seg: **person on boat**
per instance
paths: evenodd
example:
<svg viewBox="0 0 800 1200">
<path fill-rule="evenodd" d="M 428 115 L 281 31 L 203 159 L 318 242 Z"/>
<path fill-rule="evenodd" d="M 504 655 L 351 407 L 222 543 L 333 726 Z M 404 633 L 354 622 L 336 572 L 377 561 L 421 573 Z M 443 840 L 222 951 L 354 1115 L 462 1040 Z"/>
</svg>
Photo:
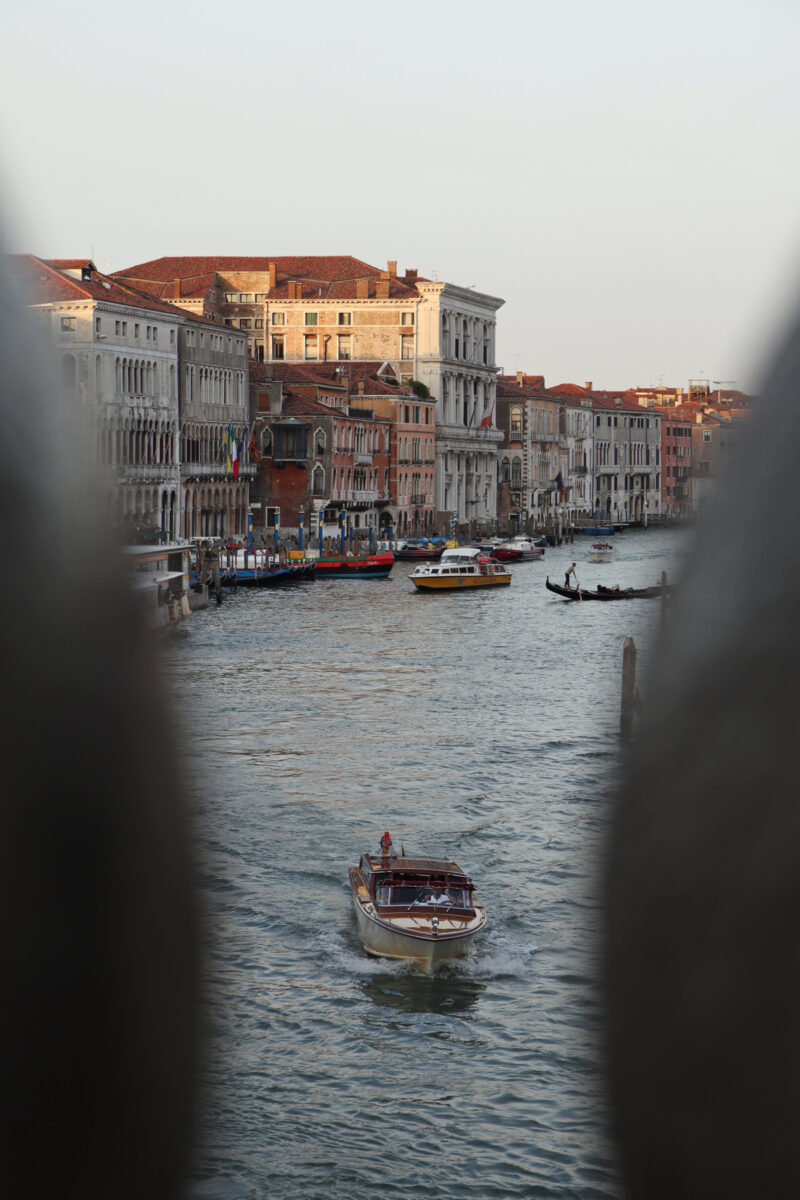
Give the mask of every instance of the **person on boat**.
<svg viewBox="0 0 800 1200">
<path fill-rule="evenodd" d="M 435 905 L 449 903 L 450 899 L 449 895 L 443 891 L 438 894 L 438 895 L 434 893 L 431 897 L 431 903 Z"/>
<path fill-rule="evenodd" d="M 577 583 L 578 583 L 575 569 L 577 564 L 573 562 L 565 574 L 565 583 L 564 585 L 567 589 L 573 586 L 577 587 Z M 574 581 L 574 585 L 570 584 L 570 577 L 572 577 Z"/>
<path fill-rule="evenodd" d="M 389 856 L 392 852 L 392 843 L 390 833 L 386 830 L 380 841 L 381 854 L 384 856 Z"/>
</svg>

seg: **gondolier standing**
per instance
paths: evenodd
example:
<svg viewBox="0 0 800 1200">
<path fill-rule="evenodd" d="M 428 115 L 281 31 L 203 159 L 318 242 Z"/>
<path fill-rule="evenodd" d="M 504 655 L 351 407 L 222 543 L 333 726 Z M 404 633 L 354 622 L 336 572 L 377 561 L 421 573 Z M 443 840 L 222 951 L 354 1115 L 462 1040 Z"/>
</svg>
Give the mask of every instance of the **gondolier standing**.
<svg viewBox="0 0 800 1200">
<path fill-rule="evenodd" d="M 565 574 L 565 587 L 570 589 L 570 577 L 573 577 L 575 587 L 578 583 L 575 569 L 577 563 L 573 562 Z"/>
</svg>

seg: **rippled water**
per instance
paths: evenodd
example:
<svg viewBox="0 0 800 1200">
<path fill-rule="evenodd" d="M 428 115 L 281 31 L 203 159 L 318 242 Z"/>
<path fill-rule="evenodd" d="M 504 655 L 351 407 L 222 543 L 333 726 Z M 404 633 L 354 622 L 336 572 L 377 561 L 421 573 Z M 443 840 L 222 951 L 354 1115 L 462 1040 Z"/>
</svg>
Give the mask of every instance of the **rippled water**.
<svg viewBox="0 0 800 1200">
<path fill-rule="evenodd" d="M 417 595 L 407 576 L 413 565 L 397 563 L 389 580 L 306 583 L 281 591 L 226 593 L 224 605 L 193 615 L 167 647 L 167 663 L 181 702 L 204 864 L 204 894 L 214 932 L 208 962 L 210 1095 L 191 1196 L 196 1200 L 378 1198 L 610 1197 L 618 1194 L 598 1066 L 597 873 L 607 830 L 609 785 L 617 757 L 622 640 L 636 637 L 641 672 L 660 619 L 659 601 L 569 604 L 545 591 L 545 574 L 558 581 L 574 558 L 582 584 L 646 585 L 677 578 L 688 538 L 677 531 L 626 531 L 616 564 L 588 564 L 588 539 L 548 550 L 542 562 L 515 565 L 510 589 L 454 595 Z M 346 869 L 388 829 L 407 851 L 451 855 L 473 878 L 490 920 L 469 958 L 430 977 L 411 966 L 369 958 L 360 947 L 351 910 Z"/>
</svg>

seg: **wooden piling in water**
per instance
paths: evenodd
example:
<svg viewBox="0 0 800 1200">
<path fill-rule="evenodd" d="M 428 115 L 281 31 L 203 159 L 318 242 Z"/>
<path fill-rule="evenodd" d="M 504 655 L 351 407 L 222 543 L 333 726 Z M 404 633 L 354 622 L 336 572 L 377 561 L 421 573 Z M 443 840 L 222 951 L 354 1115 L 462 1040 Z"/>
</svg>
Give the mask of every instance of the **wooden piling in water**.
<svg viewBox="0 0 800 1200">
<path fill-rule="evenodd" d="M 620 731 L 621 737 L 626 741 L 630 738 L 632 731 L 635 700 L 636 674 L 636 661 L 637 653 L 634 638 L 626 637 L 624 642 L 623 653 L 621 704 Z"/>
<path fill-rule="evenodd" d="M 662 571 L 661 578 L 661 617 L 662 627 L 665 623 L 667 618 L 668 606 L 667 577 L 666 571 Z"/>
</svg>

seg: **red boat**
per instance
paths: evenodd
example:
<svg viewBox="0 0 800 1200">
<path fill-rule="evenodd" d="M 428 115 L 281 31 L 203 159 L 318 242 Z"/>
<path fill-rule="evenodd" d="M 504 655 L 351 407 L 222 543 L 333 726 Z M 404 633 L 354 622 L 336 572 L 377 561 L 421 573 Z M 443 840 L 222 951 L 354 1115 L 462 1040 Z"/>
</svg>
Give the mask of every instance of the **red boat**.
<svg viewBox="0 0 800 1200">
<path fill-rule="evenodd" d="M 515 548 L 507 544 L 496 546 L 492 548 L 492 556 L 498 561 L 521 561 L 524 556 L 523 549 Z"/>
<path fill-rule="evenodd" d="M 315 562 L 315 579 L 376 578 L 386 578 L 390 574 L 395 558 L 391 551 L 360 555 L 350 555 L 346 554 L 320 557 Z"/>
</svg>

